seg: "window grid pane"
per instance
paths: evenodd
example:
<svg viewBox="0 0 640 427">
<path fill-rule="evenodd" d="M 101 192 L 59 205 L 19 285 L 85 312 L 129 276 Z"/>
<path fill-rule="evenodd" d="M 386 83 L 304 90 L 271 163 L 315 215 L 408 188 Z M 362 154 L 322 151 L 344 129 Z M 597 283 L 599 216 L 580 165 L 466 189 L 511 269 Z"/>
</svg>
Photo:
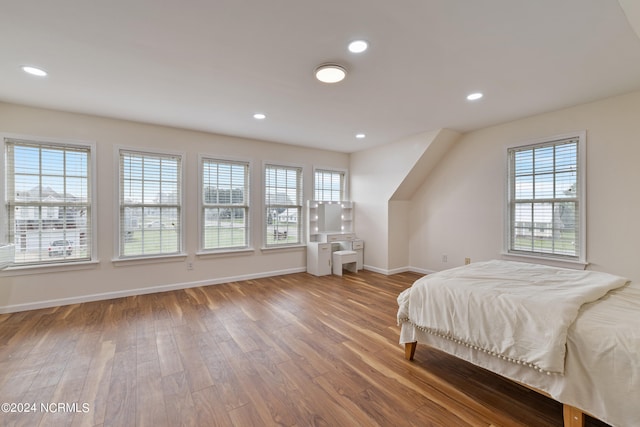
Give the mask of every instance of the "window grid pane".
<svg viewBox="0 0 640 427">
<path fill-rule="evenodd" d="M 573 258 L 578 258 L 581 246 L 580 236 L 578 188 L 578 139 L 573 138 L 554 142 L 510 150 L 510 214 L 511 220 L 510 229 L 510 251 L 541 255 L 548 255 Z"/>
<path fill-rule="evenodd" d="M 314 200 L 321 201 L 340 201 L 344 200 L 344 185 L 345 173 L 340 171 L 316 170 L 314 176 Z"/>
<path fill-rule="evenodd" d="M 291 167 L 268 165 L 265 168 L 265 210 L 264 214 L 265 222 L 265 234 L 264 239 L 266 246 L 275 246 L 301 243 L 302 209 L 302 169 L 297 167 Z"/>
<path fill-rule="evenodd" d="M 245 162 L 236 162 L 212 159 L 202 159 L 202 166 L 202 240 L 202 249 L 207 250 L 235 249 L 248 247 L 249 231 L 249 204 L 249 164 Z"/>
<path fill-rule="evenodd" d="M 6 164 L 7 202 L 6 209 L 9 241 L 15 244 L 15 265 L 32 265 L 53 263 L 86 261 L 91 259 L 92 238 L 90 181 L 91 147 L 83 146 L 7 139 L 6 144 Z"/>
<path fill-rule="evenodd" d="M 181 251 L 182 234 L 181 217 L 181 156 L 133 152 L 122 150 L 120 154 L 120 257 L 129 257 L 173 254 Z"/>
</svg>

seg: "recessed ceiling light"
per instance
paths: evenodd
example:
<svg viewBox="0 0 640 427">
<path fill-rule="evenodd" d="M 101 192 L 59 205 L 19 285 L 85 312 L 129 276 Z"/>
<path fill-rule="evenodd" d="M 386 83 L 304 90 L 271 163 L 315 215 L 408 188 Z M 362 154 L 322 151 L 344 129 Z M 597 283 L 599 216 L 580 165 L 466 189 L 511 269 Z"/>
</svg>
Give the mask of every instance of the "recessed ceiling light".
<svg viewBox="0 0 640 427">
<path fill-rule="evenodd" d="M 41 69 L 35 67 L 29 66 L 23 66 L 22 69 L 25 72 L 32 75 L 40 77 L 43 77 L 47 75 L 47 72 Z"/>
<path fill-rule="evenodd" d="M 336 83 L 342 81 L 346 76 L 346 69 L 340 65 L 334 64 L 322 64 L 316 68 L 314 73 L 317 79 L 322 82 L 327 83 Z"/>
<path fill-rule="evenodd" d="M 263 113 L 255 113 L 253 116 L 254 118 L 258 120 L 262 120 L 266 118 L 266 115 Z"/>
<path fill-rule="evenodd" d="M 366 134 L 362 133 L 359 133 L 354 136 L 358 139 L 362 139 L 366 138 Z"/>
<path fill-rule="evenodd" d="M 468 95 L 467 98 L 467 100 L 474 101 L 472 100 L 477 100 L 483 97 L 483 94 L 479 92 L 475 93 L 473 93 Z"/>
<path fill-rule="evenodd" d="M 349 51 L 353 53 L 361 53 L 367 50 L 368 46 L 367 42 L 363 40 L 356 40 L 351 42 L 348 46 Z"/>
</svg>

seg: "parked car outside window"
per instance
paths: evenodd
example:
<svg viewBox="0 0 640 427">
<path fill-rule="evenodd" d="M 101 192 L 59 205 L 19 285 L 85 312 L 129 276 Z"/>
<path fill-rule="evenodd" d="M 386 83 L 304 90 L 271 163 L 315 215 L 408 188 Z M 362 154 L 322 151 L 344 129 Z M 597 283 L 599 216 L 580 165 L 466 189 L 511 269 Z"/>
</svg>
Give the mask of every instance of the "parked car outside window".
<svg viewBox="0 0 640 427">
<path fill-rule="evenodd" d="M 48 250 L 49 257 L 58 256 L 65 256 L 63 255 L 72 256 L 72 242 L 68 240 L 56 240 L 52 242 L 49 247 Z"/>
</svg>

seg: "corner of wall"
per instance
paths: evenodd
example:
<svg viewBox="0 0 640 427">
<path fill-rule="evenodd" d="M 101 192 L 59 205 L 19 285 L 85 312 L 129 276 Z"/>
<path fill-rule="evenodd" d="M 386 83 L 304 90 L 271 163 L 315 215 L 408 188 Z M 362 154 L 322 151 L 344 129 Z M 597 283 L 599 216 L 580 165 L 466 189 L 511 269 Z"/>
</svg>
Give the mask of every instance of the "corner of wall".
<svg viewBox="0 0 640 427">
<path fill-rule="evenodd" d="M 441 129 L 434 131 L 424 132 L 386 145 L 350 154 L 350 170 L 352 195 L 357 207 L 355 210 L 357 234 L 366 241 L 365 263 L 373 267 L 385 270 L 408 265 L 408 253 L 409 229 L 405 226 L 408 222 L 408 202 L 413 194 L 439 160 L 460 137 L 460 133 L 447 129 Z"/>
</svg>

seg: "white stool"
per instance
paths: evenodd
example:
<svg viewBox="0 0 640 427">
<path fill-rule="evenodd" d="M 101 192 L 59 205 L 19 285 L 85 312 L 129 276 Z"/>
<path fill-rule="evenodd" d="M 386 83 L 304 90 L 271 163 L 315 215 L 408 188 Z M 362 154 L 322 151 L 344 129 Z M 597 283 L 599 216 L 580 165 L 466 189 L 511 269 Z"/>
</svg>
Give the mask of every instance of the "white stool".
<svg viewBox="0 0 640 427">
<path fill-rule="evenodd" d="M 332 259 L 333 263 L 332 270 L 333 274 L 337 275 L 342 276 L 343 265 L 348 271 L 356 273 L 357 271 L 357 255 L 356 251 L 350 250 L 342 250 L 333 252 Z"/>
</svg>

